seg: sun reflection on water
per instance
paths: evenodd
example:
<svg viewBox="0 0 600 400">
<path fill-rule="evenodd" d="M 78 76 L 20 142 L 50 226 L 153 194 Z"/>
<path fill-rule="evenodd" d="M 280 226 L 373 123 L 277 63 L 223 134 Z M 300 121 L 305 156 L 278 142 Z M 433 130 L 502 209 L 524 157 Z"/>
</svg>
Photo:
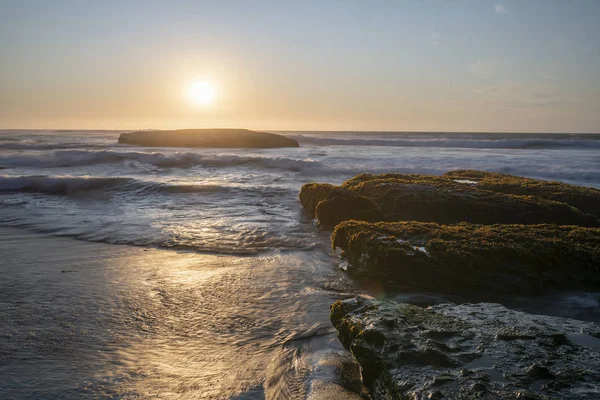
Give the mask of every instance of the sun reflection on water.
<svg viewBox="0 0 600 400">
<path fill-rule="evenodd" d="M 35 355 L 30 362 L 0 365 L 0 372 L 14 381 L 16 387 L 23 387 L 22 378 L 34 374 L 39 377 L 35 384 L 61 396 L 139 398 L 226 398 L 246 393 L 262 396 L 265 390 L 271 393 L 285 391 L 286 379 L 266 376 L 288 370 L 289 366 L 275 367 L 273 360 L 285 361 L 285 346 L 305 346 L 304 352 L 291 354 L 308 354 L 308 343 L 335 351 L 342 351 L 328 322 L 328 306 L 339 295 L 322 289 L 327 280 L 341 275 L 312 253 L 292 253 L 245 257 L 203 254 L 91 243 L 29 234 L 8 249 L 21 263 L 18 276 L 6 274 L 8 280 L 36 283 L 35 275 L 46 284 L 27 287 L 6 283 L 3 295 L 12 299 L 9 321 L 17 321 L 27 315 L 29 328 L 39 326 L 36 335 L 25 344 L 16 344 L 9 359 L 21 359 L 26 353 Z M 5 326 L 0 329 L 8 329 L 19 337 L 30 337 L 17 325 Z M 25 244 L 35 244 L 39 252 L 27 253 Z M 45 355 L 43 364 L 34 360 L 49 350 L 53 356 Z M 15 303 L 14 298 L 23 298 L 24 303 Z"/>
</svg>

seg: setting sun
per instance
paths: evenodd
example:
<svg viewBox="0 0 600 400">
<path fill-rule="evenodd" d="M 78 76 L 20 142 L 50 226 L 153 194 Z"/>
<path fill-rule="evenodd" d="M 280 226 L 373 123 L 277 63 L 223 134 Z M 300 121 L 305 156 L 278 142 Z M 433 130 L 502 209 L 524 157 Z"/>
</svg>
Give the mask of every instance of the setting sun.
<svg viewBox="0 0 600 400">
<path fill-rule="evenodd" d="M 216 89 L 214 85 L 210 82 L 204 81 L 195 82 L 190 85 L 188 89 L 188 98 L 190 102 L 194 105 L 199 106 L 208 106 L 214 103 L 216 95 Z"/>
</svg>

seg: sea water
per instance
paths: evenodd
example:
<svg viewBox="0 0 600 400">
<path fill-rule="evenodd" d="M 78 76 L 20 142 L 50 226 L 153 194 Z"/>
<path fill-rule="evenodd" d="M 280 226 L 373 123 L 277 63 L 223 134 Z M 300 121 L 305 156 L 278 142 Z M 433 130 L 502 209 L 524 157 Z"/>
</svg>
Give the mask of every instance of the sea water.
<svg viewBox="0 0 600 400">
<path fill-rule="evenodd" d="M 248 398 L 302 398 L 326 393 L 345 399 L 356 382 L 346 379 L 354 370 L 328 321 L 328 306 L 337 299 L 357 294 L 382 295 L 372 288 L 355 286 L 338 267 L 338 257 L 330 250 L 329 235 L 316 229 L 298 202 L 299 187 L 308 182 L 340 183 L 359 173 L 391 172 L 441 174 L 449 170 L 466 168 L 508 173 L 600 188 L 600 137 L 592 135 L 546 134 L 408 133 L 351 132 L 282 132 L 298 140 L 302 147 L 279 149 L 214 149 L 148 148 L 118 145 L 118 131 L 0 131 L 0 228 L 4 228 L 0 291 L 0 391 L 8 398 Z M 507 299 L 506 305 L 597 320 L 597 293 L 568 293 L 561 297 L 535 300 Z M 404 295 L 405 301 L 440 301 L 434 294 Z"/>
</svg>

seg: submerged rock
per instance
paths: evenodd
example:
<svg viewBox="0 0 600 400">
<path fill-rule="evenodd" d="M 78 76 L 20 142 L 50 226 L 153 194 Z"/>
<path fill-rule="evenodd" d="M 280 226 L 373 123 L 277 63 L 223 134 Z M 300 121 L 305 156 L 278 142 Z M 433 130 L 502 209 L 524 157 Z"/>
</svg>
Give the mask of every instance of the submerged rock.
<svg viewBox="0 0 600 400">
<path fill-rule="evenodd" d="M 372 200 L 346 189 L 328 184 L 307 184 L 302 187 L 299 197 L 302 204 L 309 214 L 309 215 L 317 220 L 320 226 L 326 229 L 332 229 L 342 221 L 355 219 L 358 220 L 376 222 L 384 219 L 382 211 Z"/>
<path fill-rule="evenodd" d="M 456 170 L 445 173 L 442 177 L 453 179 L 455 181 L 463 181 L 467 180 L 476 184 L 478 188 L 498 192 L 520 195 L 532 195 L 551 200 L 563 202 L 575 207 L 584 212 L 600 217 L 600 190 L 593 188 L 578 186 L 555 181 L 548 181 L 528 178 L 505 174 L 472 170 Z"/>
<path fill-rule="evenodd" d="M 334 303 L 331 308 L 331 321 L 337 330 L 340 341 L 356 358 L 362 368 L 363 381 L 376 399 L 600 399 L 600 328 L 597 324 L 568 319 L 528 314 L 507 309 L 501 305 L 488 303 L 459 305 L 441 304 L 426 308 L 397 303 L 352 299 Z"/>
<path fill-rule="evenodd" d="M 446 224 L 465 222 L 484 224 L 528 224 L 551 223 L 563 225 L 600 226 L 599 219 L 564 202 L 551 200 L 537 196 L 512 194 L 482 189 L 479 184 L 467 184 L 444 177 L 428 175 L 408 175 L 391 173 L 378 175 L 362 174 L 342 184 L 341 188 L 349 192 L 371 200 L 384 214 L 380 217 L 374 214 L 362 215 L 362 203 L 355 206 L 352 202 L 345 203 L 342 211 L 336 207 L 331 207 L 316 216 L 319 222 L 328 218 L 327 212 L 335 212 L 328 223 L 321 224 L 326 228 L 331 222 L 353 219 L 371 221 L 383 220 L 388 221 L 411 221 L 434 222 Z M 311 193 L 311 201 L 302 201 L 303 206 L 310 211 L 315 210 L 320 201 L 325 201 L 336 186 L 327 185 L 328 190 L 312 190 L 315 184 L 307 184 L 301 190 Z"/>
<path fill-rule="evenodd" d="M 374 279 L 385 286 L 415 290 L 430 290 L 446 293 L 461 293 L 474 291 L 501 293 L 541 293 L 556 289 L 575 288 L 600 288 L 600 229 L 573 226 L 539 225 L 479 225 L 464 223 L 453 225 L 414 222 L 370 223 L 355 221 L 344 221 L 336 227 L 332 236 L 332 246 L 343 249 L 342 257 L 347 260 L 349 272 L 364 278 Z"/>
<path fill-rule="evenodd" d="M 299 147 L 298 141 L 281 135 L 270 133 L 252 131 L 244 129 L 185 129 L 183 130 L 139 131 L 121 134 L 118 141 L 119 143 L 150 147 L 200 147 L 223 148 L 269 148 L 292 147 Z"/>
</svg>

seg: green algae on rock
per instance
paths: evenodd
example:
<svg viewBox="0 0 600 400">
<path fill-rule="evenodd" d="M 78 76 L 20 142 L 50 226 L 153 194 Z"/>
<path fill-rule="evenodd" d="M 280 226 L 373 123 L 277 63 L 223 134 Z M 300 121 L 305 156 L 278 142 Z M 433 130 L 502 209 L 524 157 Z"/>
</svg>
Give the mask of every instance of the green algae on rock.
<svg viewBox="0 0 600 400">
<path fill-rule="evenodd" d="M 488 190 L 483 190 L 477 185 L 468 185 L 443 177 L 428 175 L 410 175 L 391 173 L 378 175 L 361 174 L 343 183 L 341 188 L 371 200 L 382 210 L 382 218 L 372 213 L 360 215 L 361 205 L 352 210 L 353 202 L 346 202 L 343 212 L 335 207 L 327 208 L 337 213 L 324 227 L 338 220 L 397 221 L 411 221 L 434 222 L 446 224 L 465 222 L 485 224 L 528 224 L 551 223 L 563 225 L 600 226 L 600 219 L 563 202 L 551 200 L 537 196 L 511 194 Z M 327 190 L 315 190 L 315 184 L 307 184 L 301 190 L 311 194 L 309 200 L 302 201 L 303 196 L 301 191 L 301 201 L 304 207 L 315 214 L 316 205 L 327 197 L 336 186 L 326 184 Z M 326 209 L 316 219 L 327 219 Z"/>
<path fill-rule="evenodd" d="M 531 195 L 540 197 L 551 200 L 563 202 L 575 207 L 584 212 L 600 217 L 600 190 L 598 189 L 567 184 L 562 182 L 541 180 L 499 173 L 487 172 L 475 170 L 453 170 L 441 176 L 456 181 L 471 181 L 481 189 L 510 194 L 523 195 Z"/>
<path fill-rule="evenodd" d="M 399 287 L 407 289 L 434 290 L 449 293 L 472 291 L 503 293 L 541 293 L 556 289 L 600 287 L 600 229 L 546 224 L 530 225 L 480 225 L 464 223 L 449 225 L 416 222 L 370 223 L 355 221 L 345 221 L 336 226 L 332 236 L 332 246 L 342 248 L 342 257 L 349 263 L 348 272 L 360 277 L 374 279 L 389 287 Z"/>
<path fill-rule="evenodd" d="M 362 367 L 363 380 L 375 399 L 549 399 L 600 399 L 600 338 L 600 328 L 597 324 L 569 319 L 529 314 L 508 309 L 498 304 L 481 303 L 460 305 L 441 304 L 426 308 L 386 301 L 351 299 L 332 304 L 330 318 L 342 343 L 355 357 Z"/>
<path fill-rule="evenodd" d="M 328 229 L 332 229 L 338 224 L 343 221 L 352 219 L 375 222 L 385 219 L 379 207 L 370 199 L 349 190 L 329 184 L 317 184 L 313 183 L 304 185 L 301 190 L 299 197 L 301 203 L 308 212 L 310 216 L 316 219 L 321 227 Z"/>
<path fill-rule="evenodd" d="M 138 131 L 121 134 L 118 140 L 119 143 L 149 147 L 193 147 L 200 148 L 204 147 L 215 148 L 266 148 L 299 147 L 298 142 L 294 139 L 283 136 L 278 134 L 252 131 L 244 129 L 184 129 L 182 130 L 172 130 Z"/>
</svg>

